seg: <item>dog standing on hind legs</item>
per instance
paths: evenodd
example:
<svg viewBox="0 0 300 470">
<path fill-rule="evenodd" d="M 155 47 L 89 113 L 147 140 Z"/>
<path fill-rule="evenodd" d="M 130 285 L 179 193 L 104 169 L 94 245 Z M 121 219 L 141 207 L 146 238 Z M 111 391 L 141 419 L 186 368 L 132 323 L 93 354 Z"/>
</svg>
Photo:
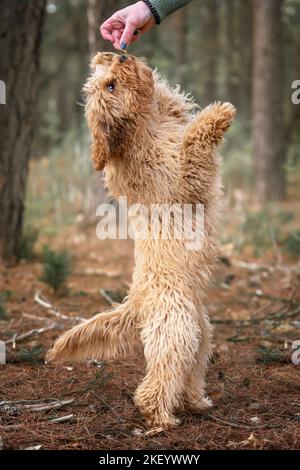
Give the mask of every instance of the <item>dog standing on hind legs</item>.
<svg viewBox="0 0 300 470">
<path fill-rule="evenodd" d="M 217 148 L 235 116 L 235 108 L 229 103 L 215 103 L 197 114 L 193 102 L 177 90 L 172 89 L 139 58 L 108 53 L 98 53 L 91 63 L 92 74 L 84 88 L 87 97 L 86 118 L 92 135 L 91 156 L 96 170 L 104 170 L 106 184 L 114 197 L 126 196 L 129 204 L 139 203 L 149 207 L 154 204 L 204 204 L 204 244 L 200 250 L 187 250 L 186 241 L 174 238 L 138 239 L 135 243 L 135 268 L 129 293 L 124 303 L 111 310 L 97 315 L 63 334 L 48 353 L 47 360 L 56 362 L 92 359 L 108 360 L 123 357 L 130 353 L 135 338 L 140 338 L 143 345 L 146 362 L 146 376 L 135 392 L 135 400 L 151 429 L 164 429 L 177 424 L 176 411 L 183 410 L 198 412 L 212 405 L 205 395 L 205 371 L 211 351 L 211 328 L 204 304 L 205 292 L 217 250 L 216 236 L 221 188 Z"/>
</svg>

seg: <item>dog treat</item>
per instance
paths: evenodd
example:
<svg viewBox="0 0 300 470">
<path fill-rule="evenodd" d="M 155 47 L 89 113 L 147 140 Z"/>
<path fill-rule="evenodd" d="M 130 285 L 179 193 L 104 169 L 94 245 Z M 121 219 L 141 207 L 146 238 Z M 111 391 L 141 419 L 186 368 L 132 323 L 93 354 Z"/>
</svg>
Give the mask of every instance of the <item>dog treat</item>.
<svg viewBox="0 0 300 470">
<path fill-rule="evenodd" d="M 198 413 L 212 405 L 205 393 L 205 372 L 212 349 L 211 342 L 212 331 L 205 307 L 205 292 L 217 252 L 217 228 L 221 197 L 220 160 L 217 149 L 235 116 L 235 108 L 229 103 L 214 103 L 200 112 L 197 106 L 177 88 L 173 89 L 141 60 L 130 55 L 98 53 L 91 62 L 92 74 L 84 88 L 86 96 L 86 118 L 92 135 L 91 156 L 96 170 L 104 170 L 106 185 L 116 199 L 126 196 L 128 205 L 138 204 L 143 207 L 139 221 L 144 230 L 143 236 L 135 240 L 135 268 L 129 292 L 123 303 L 76 326 L 62 335 L 48 353 L 47 360 L 57 362 L 89 359 L 108 360 L 124 357 L 133 351 L 135 340 L 140 340 L 143 346 L 146 363 L 146 376 L 135 392 L 135 400 L 151 429 L 160 430 L 179 424 L 175 414 L 182 409 Z M 154 224 L 155 209 L 169 209 L 169 218 L 164 220 L 164 212 L 159 212 Z M 184 221 L 183 232 L 178 231 L 178 221 Z M 204 219 L 198 216 L 204 209 Z"/>
</svg>

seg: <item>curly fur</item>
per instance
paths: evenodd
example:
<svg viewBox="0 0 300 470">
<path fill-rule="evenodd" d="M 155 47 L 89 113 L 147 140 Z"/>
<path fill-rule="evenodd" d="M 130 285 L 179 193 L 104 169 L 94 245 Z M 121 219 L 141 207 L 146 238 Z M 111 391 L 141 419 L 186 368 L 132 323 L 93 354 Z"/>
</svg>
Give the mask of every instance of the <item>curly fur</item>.
<svg viewBox="0 0 300 470">
<path fill-rule="evenodd" d="M 142 203 L 147 206 L 156 203 L 203 203 L 205 208 L 205 235 L 203 248 L 198 251 L 188 251 L 183 240 L 172 239 L 158 239 L 136 240 L 135 255 L 136 264 L 129 293 L 123 304 L 110 311 L 98 315 L 64 333 L 56 342 L 48 354 L 48 361 L 82 360 L 92 358 L 107 360 L 126 356 L 131 351 L 135 338 L 141 338 L 147 365 L 146 376 L 136 390 L 135 400 L 150 427 L 161 429 L 176 424 L 175 412 L 183 408 L 198 412 L 211 405 L 205 394 L 205 370 L 211 351 L 211 328 L 204 304 L 205 293 L 216 252 L 216 234 L 221 188 L 217 148 L 235 116 L 235 109 L 230 103 L 216 103 L 197 113 L 197 106 L 177 89 L 173 90 L 139 58 L 99 52 L 91 62 L 93 73 L 84 88 L 87 97 L 86 116 L 92 136 L 91 156 L 96 170 L 104 169 L 106 184 L 115 197 L 126 195 L 129 203 Z"/>
</svg>

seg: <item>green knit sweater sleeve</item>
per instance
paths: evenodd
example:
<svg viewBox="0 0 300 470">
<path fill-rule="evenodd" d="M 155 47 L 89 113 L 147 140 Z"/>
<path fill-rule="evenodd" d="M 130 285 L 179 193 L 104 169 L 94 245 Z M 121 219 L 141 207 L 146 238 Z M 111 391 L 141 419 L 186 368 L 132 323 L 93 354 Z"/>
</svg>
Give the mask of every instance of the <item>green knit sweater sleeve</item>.
<svg viewBox="0 0 300 470">
<path fill-rule="evenodd" d="M 192 0 L 147 0 L 149 1 L 145 3 L 150 3 L 152 6 L 156 11 L 161 21 L 166 17 L 177 10 L 181 8 L 187 4 Z"/>
</svg>

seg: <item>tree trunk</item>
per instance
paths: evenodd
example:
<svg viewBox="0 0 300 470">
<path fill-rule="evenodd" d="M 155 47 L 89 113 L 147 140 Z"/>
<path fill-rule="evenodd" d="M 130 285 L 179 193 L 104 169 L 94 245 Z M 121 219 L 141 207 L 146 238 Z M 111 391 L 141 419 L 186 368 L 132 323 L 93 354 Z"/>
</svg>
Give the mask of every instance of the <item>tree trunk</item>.
<svg viewBox="0 0 300 470">
<path fill-rule="evenodd" d="M 1 54 L 0 59 L 0 77 L 6 84 L 6 105 L 1 105 L 0 124 L 0 140 L 1 144 L 0 157 L 0 259 L 11 264 L 15 260 L 18 254 L 18 246 L 22 231 L 25 190 L 28 170 L 28 166 L 34 126 L 34 107 L 36 99 L 37 87 L 39 48 L 41 40 L 41 33 L 46 3 L 45 0 L 18 1 L 5 0 L 1 2 L 0 43 Z"/>
<path fill-rule="evenodd" d="M 255 174 L 256 195 L 259 202 L 263 202 L 284 199 L 286 192 L 286 186 L 284 166 L 285 161 L 284 128 L 282 93 L 282 23 L 281 14 L 282 0 L 253 0 L 254 27 L 253 36 L 254 40 L 253 47 L 253 79 L 252 102 L 252 140 Z"/>
<path fill-rule="evenodd" d="M 185 71 L 187 60 L 187 51 L 186 36 L 187 30 L 186 11 L 183 9 L 179 9 L 173 16 L 172 14 L 171 23 L 174 28 L 175 40 L 175 57 L 174 55 L 175 63 L 175 81 L 182 86 L 184 85 L 184 79 Z"/>
<path fill-rule="evenodd" d="M 201 23 L 201 42 L 200 40 L 201 48 L 201 70 L 200 72 L 203 85 L 203 101 L 201 104 L 204 106 L 209 104 L 218 98 L 218 94 L 217 89 L 218 89 L 216 77 L 217 77 L 217 67 L 219 47 L 219 9 L 217 0 L 206 0 L 201 3 L 202 14 Z"/>
<path fill-rule="evenodd" d="M 241 39 L 239 36 L 238 26 L 239 16 L 239 10 L 240 2 L 237 0 L 226 0 L 224 4 L 225 8 L 225 46 L 226 50 L 225 55 L 225 67 L 226 75 L 225 79 L 226 99 L 236 105 L 239 103 L 239 82 L 240 78 L 239 47 Z M 245 51 L 243 51 L 244 55 Z"/>
<path fill-rule="evenodd" d="M 104 16 L 104 2 L 97 0 L 88 0 L 87 16 L 88 24 L 88 37 L 90 53 L 91 57 L 95 55 L 99 48 L 99 44 L 101 40 L 100 37 L 100 30 L 99 32 L 100 22 Z"/>
<path fill-rule="evenodd" d="M 251 78 L 252 62 L 252 48 L 248 45 L 252 45 L 253 40 L 252 36 L 253 32 L 253 20 L 252 15 L 251 0 L 243 0 L 239 5 L 239 30 L 240 34 L 239 45 L 239 102 L 238 100 L 239 108 L 239 115 L 248 121 L 251 117 L 251 92 L 252 82 Z"/>
<path fill-rule="evenodd" d="M 98 51 L 107 50 L 114 50 L 112 45 L 108 42 L 102 40 L 100 33 L 100 28 L 101 24 L 113 14 L 119 7 L 121 8 L 125 6 L 120 1 L 116 0 L 106 0 L 105 2 L 101 0 L 88 0 L 87 16 L 88 26 L 88 37 L 90 53 L 92 58 Z"/>
</svg>

